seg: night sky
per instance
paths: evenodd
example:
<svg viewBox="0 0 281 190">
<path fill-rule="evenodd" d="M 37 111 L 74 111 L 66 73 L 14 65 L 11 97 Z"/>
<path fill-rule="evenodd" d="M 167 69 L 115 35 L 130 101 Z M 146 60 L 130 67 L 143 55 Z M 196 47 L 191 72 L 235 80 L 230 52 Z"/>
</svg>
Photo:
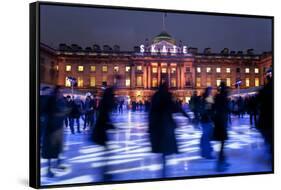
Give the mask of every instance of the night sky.
<svg viewBox="0 0 281 190">
<path fill-rule="evenodd" d="M 162 23 L 163 13 L 159 12 L 153 12 L 141 11 L 92 8 L 43 5 L 41 7 L 41 42 L 57 49 L 60 43 L 72 44 L 73 43 L 80 45 L 84 48 L 96 44 L 102 46 L 106 44 L 112 46 L 116 44 L 120 46 L 121 50 L 130 51 L 136 46 L 143 44 L 146 38 L 151 40 L 162 31 Z M 166 30 L 176 41 L 182 40 L 183 44 L 189 47 L 197 47 L 201 53 L 204 48 L 208 47 L 212 48 L 212 52 L 219 52 L 226 47 L 232 50 L 237 51 L 241 50 L 245 51 L 250 48 L 253 48 L 255 53 L 260 53 L 266 51 L 271 51 L 271 39 L 272 35 L 270 19 L 256 18 L 233 17 L 202 15 L 172 13 L 168 13 L 165 20 L 166 26 Z"/>
</svg>

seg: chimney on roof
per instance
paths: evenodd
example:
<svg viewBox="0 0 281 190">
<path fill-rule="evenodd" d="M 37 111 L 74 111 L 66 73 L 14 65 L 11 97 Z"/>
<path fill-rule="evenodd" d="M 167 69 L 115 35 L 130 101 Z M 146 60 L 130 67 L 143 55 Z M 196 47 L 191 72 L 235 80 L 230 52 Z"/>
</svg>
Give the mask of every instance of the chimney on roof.
<svg viewBox="0 0 281 190">
<path fill-rule="evenodd" d="M 247 52 L 248 55 L 253 55 L 254 53 L 254 49 L 248 49 Z"/>
<path fill-rule="evenodd" d="M 243 55 L 243 50 L 242 52 L 241 50 L 237 52 L 237 55 Z"/>
<path fill-rule="evenodd" d="M 203 53 L 206 54 L 211 54 L 211 48 L 205 48 Z"/>
<path fill-rule="evenodd" d="M 113 51 L 116 52 L 120 52 L 120 46 L 118 45 L 114 45 L 113 47 Z"/>
<path fill-rule="evenodd" d="M 234 51 L 230 51 L 230 55 L 235 55 L 236 52 Z"/>
<path fill-rule="evenodd" d="M 229 53 L 229 49 L 228 48 L 224 48 L 221 52 L 221 54 L 226 55 L 230 54 Z"/>
<path fill-rule="evenodd" d="M 195 54 L 199 53 L 198 52 L 198 48 L 193 47 L 189 47 L 191 48 L 188 48 L 188 53 Z"/>
<path fill-rule="evenodd" d="M 140 47 L 138 46 L 134 46 L 134 52 L 140 52 Z"/>
</svg>

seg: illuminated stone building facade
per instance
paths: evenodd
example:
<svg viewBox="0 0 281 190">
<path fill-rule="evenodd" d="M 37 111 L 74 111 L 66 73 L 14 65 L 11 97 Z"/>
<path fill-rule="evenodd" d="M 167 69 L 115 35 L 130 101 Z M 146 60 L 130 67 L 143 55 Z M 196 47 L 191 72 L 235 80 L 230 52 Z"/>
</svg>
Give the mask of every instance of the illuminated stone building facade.
<svg viewBox="0 0 281 190">
<path fill-rule="evenodd" d="M 171 91 L 176 97 L 186 102 L 195 90 L 200 94 L 208 86 L 212 86 L 215 90 L 222 80 L 232 89 L 235 89 L 235 81 L 242 80 L 240 89 L 256 87 L 263 85 L 265 81 L 265 73 L 272 65 L 272 53 L 254 54 L 252 48 L 245 52 L 240 52 L 229 51 L 226 47 L 219 53 L 213 53 L 210 48 L 205 48 L 202 53 L 198 52 L 197 48 L 183 46 L 180 41 L 177 45 L 175 40 L 166 32 L 162 32 L 149 43 L 147 39 L 144 45 L 136 46 L 132 52 L 128 52 L 120 51 L 120 47 L 116 45 L 112 48 L 106 45 L 101 48 L 97 45 L 83 49 L 79 46 L 74 44 L 70 46 L 63 44 L 60 45 L 59 49 L 54 49 L 44 44 L 40 44 L 40 77 L 42 84 L 60 85 L 70 89 L 70 83 L 67 77 L 73 77 L 77 79 L 77 86 L 74 87 L 76 91 L 85 92 L 89 92 L 100 95 L 102 91 L 102 86 L 117 85 L 116 95 L 129 97 L 132 100 L 146 100 L 154 93 L 161 81 L 167 80 Z"/>
</svg>

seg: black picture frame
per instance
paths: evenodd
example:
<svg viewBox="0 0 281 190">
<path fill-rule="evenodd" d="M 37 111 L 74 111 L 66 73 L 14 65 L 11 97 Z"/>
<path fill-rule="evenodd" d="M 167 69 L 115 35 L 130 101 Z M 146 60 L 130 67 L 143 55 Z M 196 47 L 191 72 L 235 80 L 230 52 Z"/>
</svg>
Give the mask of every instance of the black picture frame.
<svg viewBox="0 0 281 190">
<path fill-rule="evenodd" d="M 29 84 L 30 89 L 29 94 L 29 169 L 29 183 L 30 187 L 37 188 L 71 187 L 94 185 L 114 184 L 127 183 L 143 182 L 162 181 L 173 180 L 192 179 L 201 178 L 224 177 L 228 177 L 263 174 L 273 174 L 275 170 L 274 163 L 274 150 L 272 157 L 272 171 L 266 172 L 254 172 L 234 174 L 213 175 L 201 176 L 191 176 L 154 179 L 129 180 L 123 181 L 98 182 L 88 183 L 68 184 L 58 185 L 40 185 L 40 141 L 39 110 L 40 105 L 39 102 L 40 76 L 40 71 L 39 67 L 40 63 L 40 5 L 51 5 L 67 7 L 77 7 L 100 8 L 123 10 L 129 10 L 148 11 L 155 12 L 178 13 L 223 16 L 228 16 L 250 18 L 264 18 L 271 19 L 272 23 L 272 29 L 271 27 L 272 35 L 272 73 L 274 73 L 274 17 L 272 16 L 254 15 L 225 13 L 207 12 L 184 10 L 179 10 L 159 9 L 151 8 L 110 6 L 72 3 L 46 2 L 35 2 L 30 4 L 29 13 L 30 17 L 29 19 L 30 51 L 30 62 L 29 69 L 30 73 Z M 272 115 L 272 121 L 274 121 L 274 115 Z M 273 113 L 274 111 L 274 101 L 273 103 Z M 274 83 L 274 74 L 273 75 L 273 85 Z M 274 143 L 274 138 L 272 140 Z"/>
</svg>

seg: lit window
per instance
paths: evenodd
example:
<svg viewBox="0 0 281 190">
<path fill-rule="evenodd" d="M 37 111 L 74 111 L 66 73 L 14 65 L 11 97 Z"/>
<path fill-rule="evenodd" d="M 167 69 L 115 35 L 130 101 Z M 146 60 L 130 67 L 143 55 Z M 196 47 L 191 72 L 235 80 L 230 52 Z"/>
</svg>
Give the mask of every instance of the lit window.
<svg viewBox="0 0 281 190">
<path fill-rule="evenodd" d="M 250 71 L 250 69 L 249 68 L 245 68 L 245 73 L 249 73 Z"/>
<path fill-rule="evenodd" d="M 157 73 L 157 67 L 153 67 L 152 69 L 152 73 Z"/>
<path fill-rule="evenodd" d="M 207 86 L 211 86 L 211 78 L 209 77 L 207 77 L 206 84 Z"/>
<path fill-rule="evenodd" d="M 117 82 L 117 80 L 116 76 L 113 80 L 113 82 L 116 86 Z"/>
<path fill-rule="evenodd" d="M 174 67 L 171 68 L 171 72 L 172 74 L 176 73 L 176 68 Z"/>
<path fill-rule="evenodd" d="M 249 87 L 250 85 L 250 80 L 251 79 L 247 78 L 246 77 L 245 82 L 246 87 Z"/>
<path fill-rule="evenodd" d="M 90 85 L 91 87 L 95 87 L 96 85 L 96 78 L 94 77 L 90 77 Z"/>
<path fill-rule="evenodd" d="M 171 87 L 176 87 L 176 79 L 175 78 L 171 78 Z"/>
<path fill-rule="evenodd" d="M 217 79 L 216 81 L 216 85 L 219 86 L 220 86 L 221 82 L 221 79 Z"/>
<path fill-rule="evenodd" d="M 66 87 L 70 87 L 71 85 L 70 79 L 69 81 L 67 76 L 65 79 L 65 85 Z"/>
<path fill-rule="evenodd" d="M 221 72 L 221 68 L 216 68 L 216 72 L 219 73 Z"/>
<path fill-rule="evenodd" d="M 102 78 L 102 82 L 107 82 L 107 75 L 103 75 Z"/>
<path fill-rule="evenodd" d="M 257 75 L 259 72 L 259 68 L 255 68 L 254 71 Z"/>
<path fill-rule="evenodd" d="M 129 72 L 130 70 L 130 66 L 126 66 L 125 70 L 127 71 L 125 72 Z"/>
<path fill-rule="evenodd" d="M 201 79 L 202 78 L 198 77 L 196 79 L 196 85 L 197 87 L 201 87 Z"/>
<path fill-rule="evenodd" d="M 231 85 L 231 78 L 226 78 L 226 86 L 230 87 Z"/>
<path fill-rule="evenodd" d="M 77 83 L 78 87 L 83 87 L 83 79 L 80 77 L 78 77 Z"/>
<path fill-rule="evenodd" d="M 230 73 L 231 71 L 231 69 L 230 68 L 226 68 L 226 73 Z"/>
<path fill-rule="evenodd" d="M 260 85 L 259 82 L 259 78 L 255 78 L 255 85 L 256 87 Z"/>
<path fill-rule="evenodd" d="M 78 71 L 80 72 L 84 71 L 84 66 L 78 66 Z"/>
<path fill-rule="evenodd" d="M 201 68 L 199 67 L 197 67 L 197 73 L 200 73 L 201 72 Z"/>
<path fill-rule="evenodd" d="M 55 67 L 56 72 L 57 71 L 59 70 L 59 66 L 57 64 Z"/>
<path fill-rule="evenodd" d="M 90 66 L 90 68 L 91 72 L 95 72 L 96 70 L 96 66 Z"/>
<path fill-rule="evenodd" d="M 125 81 L 125 85 L 126 87 L 130 87 L 130 79 L 126 79 Z"/>
<path fill-rule="evenodd" d="M 142 66 L 140 65 L 138 66 L 137 67 L 137 71 L 142 71 Z"/>
<path fill-rule="evenodd" d="M 119 71 L 119 67 L 118 66 L 114 66 L 114 72 L 118 72 Z"/>
<path fill-rule="evenodd" d="M 71 65 L 66 65 L 66 71 L 71 71 Z"/>
<path fill-rule="evenodd" d="M 142 86 L 142 76 L 137 76 L 137 86 Z"/>
<path fill-rule="evenodd" d="M 211 68 L 209 67 L 207 67 L 206 70 L 207 73 L 210 73 L 211 72 Z"/>
<path fill-rule="evenodd" d="M 167 68 L 161 68 L 161 72 L 163 73 L 167 73 Z"/>
<path fill-rule="evenodd" d="M 102 66 L 102 72 L 107 72 L 108 71 L 108 67 L 106 66 Z"/>
<path fill-rule="evenodd" d="M 158 85 L 157 78 L 153 78 L 152 81 L 152 87 L 157 87 Z"/>
</svg>

